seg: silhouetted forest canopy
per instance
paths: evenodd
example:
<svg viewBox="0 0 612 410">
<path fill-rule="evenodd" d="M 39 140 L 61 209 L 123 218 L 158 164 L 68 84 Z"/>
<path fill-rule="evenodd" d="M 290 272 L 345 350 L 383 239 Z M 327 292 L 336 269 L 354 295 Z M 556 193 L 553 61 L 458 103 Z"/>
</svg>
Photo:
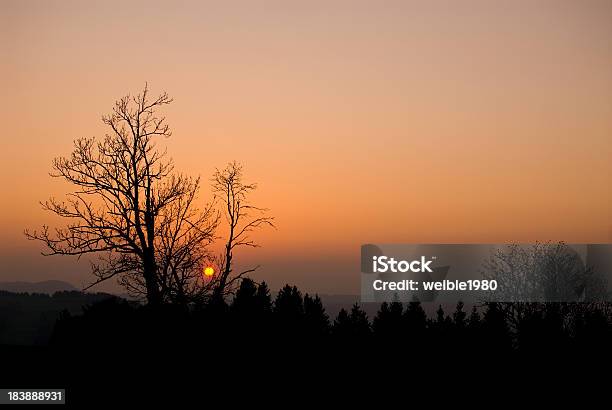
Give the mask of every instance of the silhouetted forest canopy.
<svg viewBox="0 0 612 410">
<path fill-rule="evenodd" d="M 466 308 L 461 301 L 454 308 L 445 310 L 440 305 L 434 315 L 428 317 L 421 303 L 416 301 L 405 304 L 394 302 L 380 304 L 374 317 L 370 318 L 359 304 L 340 310 L 336 317 L 330 318 L 319 296 L 301 292 L 297 287 L 286 285 L 273 298 L 265 282 L 259 283 L 244 277 L 234 296 L 228 302 L 217 300 L 189 307 L 174 305 L 155 306 L 139 304 L 103 294 L 83 294 L 79 292 L 58 292 L 54 296 L 2 293 L 0 300 L 0 329 L 6 332 L 26 315 L 53 318 L 58 320 L 36 323 L 31 318 L 27 323 L 34 328 L 42 323 L 41 334 L 47 332 L 48 340 L 37 339 L 37 343 L 60 347 L 119 349 L 146 345 L 168 348 L 172 346 L 195 347 L 213 342 L 217 346 L 231 346 L 248 339 L 251 347 L 292 346 L 306 345 L 316 347 L 366 346 L 378 342 L 425 351 L 490 352 L 497 354 L 569 352 L 584 354 L 607 350 L 612 340 L 612 309 L 609 303 L 487 303 Z M 80 304 L 84 306 L 82 313 L 76 306 Z M 57 306 L 64 306 L 60 313 Z"/>
<path fill-rule="evenodd" d="M 604 303 L 488 303 L 467 308 L 460 302 L 453 308 L 438 307 L 434 315 L 428 315 L 420 301 L 381 303 L 371 319 L 359 303 L 341 310 L 335 317 L 329 317 L 319 295 L 302 294 L 297 287 L 286 285 L 273 297 L 266 285 L 244 277 L 234 296 L 226 301 L 212 300 L 200 305 L 155 305 L 135 303 L 114 297 L 93 301 L 96 297 L 71 292 L 53 295 L 1 294 L 0 318 L 2 332 L 10 331 L 10 321 L 18 305 L 33 304 L 51 307 L 34 309 L 30 317 L 56 317 L 54 324 L 46 323 L 48 340 L 37 339 L 38 346 L 0 345 L 4 373 L 12 384 L 69 386 L 71 402 L 87 402 L 105 386 L 113 386 L 100 400 L 130 400 L 140 403 L 144 400 L 168 399 L 168 391 L 188 390 L 171 400 L 197 397 L 202 385 L 220 384 L 235 393 L 245 390 L 227 387 L 227 382 L 274 388 L 269 382 L 308 383 L 309 374 L 316 374 L 317 385 L 333 386 L 341 373 L 348 380 L 355 375 L 369 377 L 390 374 L 389 370 L 412 369 L 436 373 L 440 367 L 458 365 L 457 370 L 477 373 L 550 363 L 565 366 L 577 359 L 581 363 L 607 363 L 612 339 L 611 305 Z M 73 307 L 59 312 L 52 306 L 60 300 L 68 301 Z M 80 313 L 74 307 L 75 302 L 87 304 Z M 152 386 L 163 389 L 159 394 L 151 390 Z M 23 314 L 13 317 L 22 324 Z M 40 325 L 30 320 L 34 328 Z M 367 373 L 376 369 L 381 373 Z"/>
</svg>

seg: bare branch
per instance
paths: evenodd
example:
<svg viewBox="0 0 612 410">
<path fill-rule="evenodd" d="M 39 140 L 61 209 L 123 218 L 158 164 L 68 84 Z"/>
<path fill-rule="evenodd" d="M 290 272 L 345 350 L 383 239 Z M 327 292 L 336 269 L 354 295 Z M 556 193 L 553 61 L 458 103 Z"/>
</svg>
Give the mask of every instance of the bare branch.
<svg viewBox="0 0 612 410">
<path fill-rule="evenodd" d="M 247 270 L 236 275 L 232 275 L 234 250 L 242 246 L 251 247 L 260 247 L 250 236 L 250 233 L 265 226 L 274 227 L 274 218 L 265 216 L 267 209 L 256 207 L 248 202 L 248 194 L 257 188 L 257 184 L 244 184 L 242 166 L 236 162 L 228 163 L 226 168 L 222 170 L 217 169 L 212 178 L 212 187 L 217 199 L 224 205 L 224 214 L 228 229 L 228 235 L 226 239 L 225 252 L 218 259 L 222 261 L 219 279 L 215 289 L 217 297 L 222 297 L 234 283 L 248 273 L 253 272 L 256 268 Z M 257 212 L 263 216 L 251 217 L 250 212 Z"/>
<path fill-rule="evenodd" d="M 172 160 L 166 158 L 166 152 L 156 149 L 156 137 L 170 137 L 172 133 L 164 116 L 158 116 L 158 110 L 173 101 L 165 92 L 152 100 L 149 96 L 148 84 L 144 90 L 134 97 L 127 95 L 116 102 L 110 114 L 102 117 L 102 122 L 110 129 L 103 139 L 81 138 L 74 141 L 74 148 L 70 156 L 53 159 L 51 177 L 62 179 L 72 185 L 73 189 L 63 202 L 52 198 L 41 204 L 43 209 L 65 220 L 64 227 L 51 230 L 45 225 L 38 231 L 24 231 L 28 239 L 41 241 L 45 246 L 44 255 L 98 255 L 100 260 L 91 267 L 96 279 L 88 288 L 111 278 L 118 278 L 130 293 L 145 295 L 150 303 L 160 303 L 181 296 L 185 302 L 192 284 L 200 280 L 201 267 L 218 222 L 218 215 L 210 206 L 201 211 L 196 208 L 195 201 L 199 188 L 199 180 L 175 173 Z"/>
</svg>

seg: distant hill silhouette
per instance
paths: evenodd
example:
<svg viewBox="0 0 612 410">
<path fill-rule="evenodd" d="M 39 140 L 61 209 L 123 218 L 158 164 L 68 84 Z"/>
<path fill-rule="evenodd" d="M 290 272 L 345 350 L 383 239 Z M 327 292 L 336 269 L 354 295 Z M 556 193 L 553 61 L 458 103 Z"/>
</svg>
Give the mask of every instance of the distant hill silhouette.
<svg viewBox="0 0 612 410">
<path fill-rule="evenodd" d="M 39 293 L 54 294 L 55 292 L 66 291 L 77 291 L 78 289 L 68 282 L 57 280 L 46 280 L 48 281 L 32 282 L 23 281 L 5 282 L 0 282 L 0 290 L 2 290 L 14 293 Z"/>
<path fill-rule="evenodd" d="M 51 334 L 53 327 L 61 312 L 65 311 L 74 314 L 82 314 L 84 306 L 89 306 L 104 300 L 119 298 L 113 295 L 102 293 L 85 293 L 77 291 L 65 291 L 55 292 L 52 296 L 42 292 L 36 293 L 16 293 L 0 290 L 0 345 L 25 345 L 46 344 Z M 54 282 L 63 283 L 58 281 L 49 281 Z"/>
</svg>

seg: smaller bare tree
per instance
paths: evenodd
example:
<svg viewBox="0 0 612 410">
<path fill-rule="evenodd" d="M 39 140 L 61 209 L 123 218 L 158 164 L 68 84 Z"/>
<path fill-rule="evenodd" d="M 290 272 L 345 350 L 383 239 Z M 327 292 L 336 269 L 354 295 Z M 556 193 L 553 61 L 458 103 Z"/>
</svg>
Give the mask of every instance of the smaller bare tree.
<svg viewBox="0 0 612 410">
<path fill-rule="evenodd" d="M 222 170 L 217 169 L 212 178 L 212 187 L 216 198 L 224 205 L 222 210 L 228 225 L 228 232 L 223 253 L 216 258 L 219 273 L 214 282 L 213 299 L 218 299 L 230 292 L 244 275 L 255 271 L 259 266 L 234 273 L 234 251 L 240 247 L 260 247 L 250 236 L 253 231 L 265 226 L 274 227 L 274 218 L 266 215 L 267 209 L 257 207 L 251 204 L 248 199 L 249 194 L 258 187 L 255 183 L 249 184 L 243 182 L 243 166 L 235 161 L 230 163 Z"/>
</svg>

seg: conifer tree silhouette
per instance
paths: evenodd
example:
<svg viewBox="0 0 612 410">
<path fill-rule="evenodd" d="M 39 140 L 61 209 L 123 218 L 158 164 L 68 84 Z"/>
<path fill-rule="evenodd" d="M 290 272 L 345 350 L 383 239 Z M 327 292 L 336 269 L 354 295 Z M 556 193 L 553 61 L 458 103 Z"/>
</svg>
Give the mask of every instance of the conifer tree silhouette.
<svg viewBox="0 0 612 410">
<path fill-rule="evenodd" d="M 304 312 L 304 308 L 302 295 L 296 286 L 291 287 L 291 286 L 287 284 L 279 291 L 275 300 L 273 309 L 275 322 L 277 327 L 277 331 L 288 334 L 296 334 L 303 330 Z"/>
<path fill-rule="evenodd" d="M 372 328 L 377 337 L 384 339 L 395 339 L 400 338 L 404 335 L 406 330 L 403 321 L 403 306 L 401 302 L 397 301 L 394 301 L 390 303 L 383 302 L 373 321 Z"/>
<path fill-rule="evenodd" d="M 350 320 L 352 332 L 355 337 L 359 337 L 366 338 L 371 334 L 371 329 L 370 324 L 365 311 L 364 312 L 356 302 L 351 309 Z"/>
<path fill-rule="evenodd" d="M 308 335 L 314 337 L 320 337 L 325 336 L 329 333 L 330 327 L 329 317 L 325 311 L 321 300 L 319 296 L 312 297 L 307 294 L 305 294 L 303 302 L 304 304 L 304 320 L 305 330 Z"/>
<path fill-rule="evenodd" d="M 436 322 L 438 325 L 442 325 L 444 322 L 444 320 L 445 314 L 441 304 L 436 311 Z"/>
<path fill-rule="evenodd" d="M 256 295 L 255 295 L 257 310 L 261 312 L 265 315 L 265 314 L 269 314 L 272 310 L 272 304 L 270 292 L 265 280 L 258 285 Z"/>
<path fill-rule="evenodd" d="M 482 324 L 483 343 L 482 344 L 483 348 L 498 354 L 509 352 L 512 348 L 512 341 L 510 332 L 505 317 L 504 313 L 499 303 L 491 302 L 486 304 L 487 308 L 483 315 Z"/>
<path fill-rule="evenodd" d="M 406 338 L 408 345 L 416 351 L 421 351 L 426 345 L 427 323 L 427 316 L 421 304 L 418 300 L 414 299 L 413 301 L 409 302 L 403 315 L 403 325 L 405 328 L 407 338 Z"/>
<path fill-rule="evenodd" d="M 342 308 L 339 312 L 333 324 L 332 329 L 332 333 L 336 339 L 344 341 L 343 340 L 347 339 L 351 336 L 351 332 L 352 326 L 350 316 L 346 309 Z"/>
<path fill-rule="evenodd" d="M 459 301 L 456 306 L 456 310 L 453 314 L 453 318 L 454 324 L 457 328 L 459 328 L 463 329 L 466 325 L 466 318 L 467 314 L 463 309 L 465 304 L 461 301 Z"/>
<path fill-rule="evenodd" d="M 385 302 L 381 303 L 380 307 L 376 315 L 373 320 L 372 325 L 372 329 L 377 336 L 382 336 L 386 333 L 384 328 L 389 319 L 390 314 L 390 310 L 389 303 L 385 301 Z"/>
<path fill-rule="evenodd" d="M 406 325 L 411 332 L 422 332 L 426 329 L 427 321 L 427 316 L 419 301 L 415 300 L 408 303 L 408 305 L 404 314 L 404 318 Z"/>
<path fill-rule="evenodd" d="M 471 312 L 468 322 L 468 326 L 471 330 L 475 330 L 479 328 L 481 319 L 476 306 L 473 306 Z"/>
<path fill-rule="evenodd" d="M 242 316 L 251 314 L 256 310 L 257 298 L 256 299 L 257 288 L 254 282 L 248 278 L 244 278 L 241 282 L 232 303 L 231 308 L 232 312 Z"/>
</svg>

